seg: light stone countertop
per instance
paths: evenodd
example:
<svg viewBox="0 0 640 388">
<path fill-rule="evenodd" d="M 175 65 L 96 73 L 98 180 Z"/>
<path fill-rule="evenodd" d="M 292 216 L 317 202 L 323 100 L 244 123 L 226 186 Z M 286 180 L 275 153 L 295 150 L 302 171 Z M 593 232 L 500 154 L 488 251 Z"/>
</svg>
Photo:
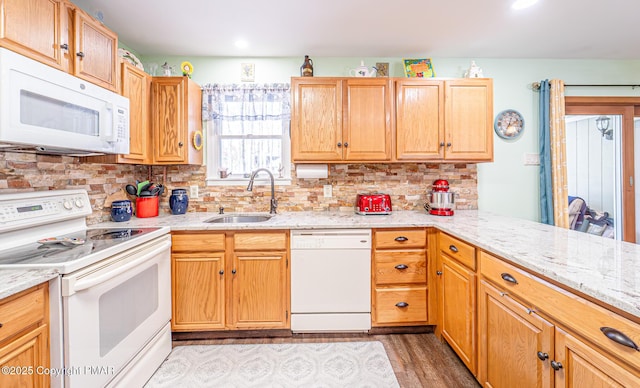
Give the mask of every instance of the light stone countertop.
<svg viewBox="0 0 640 388">
<path fill-rule="evenodd" d="M 468 210 L 457 210 L 453 217 L 432 216 L 423 211 L 397 211 L 390 215 L 357 215 L 352 212 L 298 212 L 282 213 L 265 222 L 231 224 L 202 222 L 219 216 L 215 213 L 188 213 L 184 215 L 166 215 L 150 218 L 140 218 L 133 217 L 131 221 L 118 223 L 112 222 L 98 224 L 107 227 L 138 227 L 169 226 L 172 231 L 183 230 L 311 229 L 334 228 L 375 228 L 432 226 L 449 233 L 532 271 L 542 277 L 581 293 L 634 316 L 640 323 L 640 245 L 627 243 L 525 220 L 495 215 L 483 212 Z M 250 213 L 229 213 L 229 215 Z"/>
<path fill-rule="evenodd" d="M 48 281 L 58 276 L 57 270 L 45 269 L 17 270 L 4 270 L 0 270 L 0 299 L 2 299 L 37 285 Z"/>
</svg>

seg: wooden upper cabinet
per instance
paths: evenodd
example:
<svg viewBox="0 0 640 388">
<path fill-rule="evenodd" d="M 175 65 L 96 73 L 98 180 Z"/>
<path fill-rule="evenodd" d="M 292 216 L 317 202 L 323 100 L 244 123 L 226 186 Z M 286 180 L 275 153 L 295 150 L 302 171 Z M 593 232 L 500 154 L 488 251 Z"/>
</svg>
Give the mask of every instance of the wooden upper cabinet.
<svg viewBox="0 0 640 388">
<path fill-rule="evenodd" d="M 128 163 L 143 164 L 150 159 L 149 153 L 150 145 L 150 98 L 151 76 L 142 70 L 128 63 L 123 61 L 121 75 L 121 94 L 129 99 L 130 103 L 130 149 L 128 155 L 120 155 L 119 162 L 124 163 Z"/>
<path fill-rule="evenodd" d="M 342 157 L 342 149 L 336 145 L 342 141 L 342 81 L 337 78 L 292 78 L 292 85 L 291 148 L 292 161 L 340 161 Z"/>
<path fill-rule="evenodd" d="M 75 32 L 74 59 L 74 69 L 73 73 L 78 77 L 113 91 L 117 91 L 117 68 L 119 61 L 117 53 L 118 43 L 118 36 L 98 21 L 82 11 L 76 8 L 74 11 L 74 28 Z"/>
<path fill-rule="evenodd" d="M 345 93 L 346 99 L 343 114 L 343 134 L 342 139 L 343 159 L 349 161 L 388 161 L 391 157 L 391 120 L 392 110 L 390 85 L 388 79 L 382 78 L 350 78 L 345 81 L 346 88 Z"/>
<path fill-rule="evenodd" d="M 391 159 L 391 120 L 392 112 L 390 83 L 388 79 L 374 78 L 292 78 L 292 158 L 294 162 L 387 161 Z"/>
<path fill-rule="evenodd" d="M 202 149 L 196 149 L 193 138 L 198 137 L 202 142 L 202 133 L 201 108 L 202 104 L 201 89 L 197 84 L 188 77 L 181 76 L 179 77 L 154 77 L 152 81 L 152 123 L 151 128 L 153 143 L 152 164 L 186 164 L 201 165 L 203 160 Z"/>
<path fill-rule="evenodd" d="M 476 161 L 493 161 L 493 84 L 491 79 L 457 79 L 445 81 L 445 123 L 446 127 L 445 136 L 445 160 Z"/>
<path fill-rule="evenodd" d="M 25 56 L 46 64 L 113 91 L 117 91 L 117 74 L 118 58 L 117 53 L 118 39 L 116 34 L 67 0 L 1 0 L 0 5 L 1 24 L 0 33 L 0 45 Z"/>
<path fill-rule="evenodd" d="M 2 16 L 0 32 L 0 46 L 4 47 L 54 67 L 62 69 L 62 55 L 60 38 L 62 6 L 62 0 L 1 0 L 0 5 L 0 15 Z"/>
<path fill-rule="evenodd" d="M 444 154 L 444 85 L 442 81 L 404 79 L 396 81 L 396 159 L 400 161 L 442 159 Z"/>
</svg>

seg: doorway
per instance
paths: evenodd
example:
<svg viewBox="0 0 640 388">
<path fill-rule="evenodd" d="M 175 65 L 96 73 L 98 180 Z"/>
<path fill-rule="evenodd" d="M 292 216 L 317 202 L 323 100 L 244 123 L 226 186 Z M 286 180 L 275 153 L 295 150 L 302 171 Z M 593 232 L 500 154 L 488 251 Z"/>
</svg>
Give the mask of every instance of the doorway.
<svg viewBox="0 0 640 388">
<path fill-rule="evenodd" d="M 592 232 L 625 241 L 632 242 L 640 241 L 640 218 L 636 220 L 636 213 L 640 214 L 640 197 L 636 200 L 635 182 L 640 178 L 640 145 L 636 143 L 635 138 L 640 143 L 640 133 L 635 137 L 635 132 L 640 129 L 638 122 L 640 115 L 640 98 L 630 97 L 566 97 L 567 159 L 567 173 L 570 195 L 579 196 L 584 199 L 588 208 L 592 211 L 600 229 L 593 227 Z M 608 120 L 606 127 L 602 122 Z"/>
</svg>

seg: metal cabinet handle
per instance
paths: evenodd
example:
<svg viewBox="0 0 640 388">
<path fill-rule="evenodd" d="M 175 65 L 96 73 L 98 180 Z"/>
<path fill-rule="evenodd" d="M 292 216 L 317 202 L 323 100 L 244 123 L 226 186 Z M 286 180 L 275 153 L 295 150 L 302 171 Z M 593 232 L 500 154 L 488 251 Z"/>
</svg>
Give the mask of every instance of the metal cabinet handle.
<svg viewBox="0 0 640 388">
<path fill-rule="evenodd" d="M 233 273 L 235 276 L 236 272 L 236 269 L 233 269 L 232 271 L 232 275 Z"/>
<path fill-rule="evenodd" d="M 60 48 L 64 50 L 68 50 L 69 48 L 68 44 L 66 43 L 63 44 L 62 45 L 61 43 Z"/>
<path fill-rule="evenodd" d="M 459 252 L 458 248 L 454 245 L 450 245 L 449 248 L 452 252 L 457 253 Z"/>
<path fill-rule="evenodd" d="M 183 147 L 184 145 L 184 143 L 183 142 L 179 142 L 178 145 L 179 147 Z"/>
<path fill-rule="evenodd" d="M 1 324 L 0 322 L 0 328 L 4 327 L 3 326 L 2 322 Z"/>
<path fill-rule="evenodd" d="M 623 333 L 616 329 L 608 327 L 601 327 L 600 329 L 606 337 L 615 342 L 622 345 L 633 349 L 640 352 L 640 349 L 636 343 L 633 340 Z"/>
<path fill-rule="evenodd" d="M 396 307 L 404 308 L 409 306 L 409 304 L 405 302 L 398 302 L 396 305 Z"/>
<path fill-rule="evenodd" d="M 549 357 L 548 353 L 545 353 L 541 351 L 538 351 L 537 353 L 537 357 L 542 361 L 544 361 L 548 359 Z"/>
<path fill-rule="evenodd" d="M 396 265 L 395 268 L 399 270 L 403 270 L 408 268 L 408 266 L 404 264 L 398 264 L 400 265 Z"/>
<path fill-rule="evenodd" d="M 342 147 L 342 143 L 340 142 L 338 142 L 337 145 L 337 147 Z"/>
<path fill-rule="evenodd" d="M 439 145 L 441 148 L 445 146 L 445 144 L 446 143 L 442 142 L 440 143 L 439 144 Z"/>
<path fill-rule="evenodd" d="M 348 142 L 345 142 L 344 145 L 345 148 L 348 147 Z"/>
<path fill-rule="evenodd" d="M 447 147 L 451 147 L 452 145 L 453 144 L 449 142 L 445 145 L 447 145 Z"/>
<path fill-rule="evenodd" d="M 514 284 L 518 284 L 517 280 L 511 275 L 508 273 L 503 273 L 502 272 L 501 277 L 504 281 L 509 282 Z"/>
<path fill-rule="evenodd" d="M 409 239 L 407 237 L 403 236 L 399 236 L 394 239 L 394 240 L 400 242 L 408 241 Z"/>
<path fill-rule="evenodd" d="M 219 273 L 221 275 L 225 274 L 224 273 L 224 270 L 220 270 Z"/>
<path fill-rule="evenodd" d="M 440 276 L 444 273 L 442 271 L 438 271 L 437 270 L 436 275 Z"/>
<path fill-rule="evenodd" d="M 552 368 L 556 371 L 557 371 L 563 368 L 563 365 L 561 363 L 554 360 L 552 360 L 551 363 L 550 362 Z"/>
<path fill-rule="evenodd" d="M 84 58 L 85 56 L 86 55 L 82 52 L 78 52 L 76 55 L 81 58 Z"/>
</svg>

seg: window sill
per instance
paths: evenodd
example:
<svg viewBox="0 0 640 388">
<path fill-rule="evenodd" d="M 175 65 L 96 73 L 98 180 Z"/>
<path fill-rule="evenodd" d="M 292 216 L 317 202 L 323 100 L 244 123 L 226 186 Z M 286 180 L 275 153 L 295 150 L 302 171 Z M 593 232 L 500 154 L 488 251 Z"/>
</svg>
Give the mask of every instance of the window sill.
<svg viewBox="0 0 640 388">
<path fill-rule="evenodd" d="M 209 178 L 206 180 L 207 186 L 247 186 L 249 182 L 249 178 L 235 177 L 229 177 L 224 179 L 216 178 Z M 275 186 L 287 186 L 291 185 L 291 178 L 275 178 Z M 254 180 L 254 185 L 264 186 L 270 185 L 270 181 L 268 178 L 260 177 Z"/>
</svg>

